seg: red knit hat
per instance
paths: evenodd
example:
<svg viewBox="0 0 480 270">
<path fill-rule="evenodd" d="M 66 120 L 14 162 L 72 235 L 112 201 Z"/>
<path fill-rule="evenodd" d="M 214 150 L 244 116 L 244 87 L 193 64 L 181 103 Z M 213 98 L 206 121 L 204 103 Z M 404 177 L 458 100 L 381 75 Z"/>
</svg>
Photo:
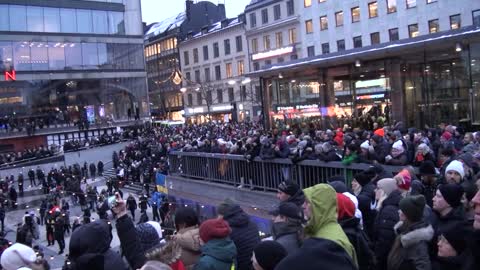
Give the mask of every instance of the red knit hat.
<svg viewBox="0 0 480 270">
<path fill-rule="evenodd" d="M 199 232 L 200 237 L 203 241 L 205 243 L 212 239 L 219 239 L 227 237 L 230 234 L 231 230 L 227 222 L 220 218 L 216 218 L 218 219 L 210 219 L 203 222 L 200 227 Z"/>
<path fill-rule="evenodd" d="M 355 206 L 351 199 L 346 196 L 346 195 L 339 193 L 336 194 L 337 198 L 337 206 L 338 220 L 341 220 L 345 218 L 350 218 L 354 216 L 355 212 Z"/>
<path fill-rule="evenodd" d="M 450 132 L 446 131 L 440 136 L 443 138 L 448 141 L 449 140 L 452 138 L 452 134 Z"/>
<path fill-rule="evenodd" d="M 412 180 L 409 171 L 406 169 L 402 169 L 394 178 L 397 182 L 397 184 L 400 189 L 407 190 L 407 191 L 410 190 Z"/>
<path fill-rule="evenodd" d="M 385 136 L 385 132 L 383 128 L 380 128 L 376 130 L 375 129 L 374 134 L 379 136 L 381 137 L 384 137 Z"/>
</svg>

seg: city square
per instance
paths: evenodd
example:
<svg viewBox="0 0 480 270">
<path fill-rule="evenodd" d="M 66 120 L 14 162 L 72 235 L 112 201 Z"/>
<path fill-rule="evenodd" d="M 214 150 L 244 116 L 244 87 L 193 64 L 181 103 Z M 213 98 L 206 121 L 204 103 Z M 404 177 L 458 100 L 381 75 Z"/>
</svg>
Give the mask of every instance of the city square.
<svg viewBox="0 0 480 270">
<path fill-rule="evenodd" d="M 53 269 L 272 270 L 309 269 L 409 270 L 480 269 L 480 256 L 480 0 L 233 0 L 213 1 L 191 0 L 94 0 L 30 1 L 0 0 L 0 269 Z"/>
</svg>

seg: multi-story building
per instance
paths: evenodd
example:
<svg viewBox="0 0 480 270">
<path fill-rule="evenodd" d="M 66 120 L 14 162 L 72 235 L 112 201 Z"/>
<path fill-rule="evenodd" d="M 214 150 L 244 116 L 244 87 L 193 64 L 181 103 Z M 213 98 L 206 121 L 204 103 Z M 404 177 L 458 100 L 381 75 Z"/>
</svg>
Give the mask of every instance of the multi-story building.
<svg viewBox="0 0 480 270">
<path fill-rule="evenodd" d="M 182 91 L 184 96 L 185 106 L 185 117 L 191 122 L 202 122 L 212 120 L 241 121 L 251 119 L 253 105 L 258 105 L 249 81 L 244 75 L 248 70 L 249 64 L 247 46 L 245 35 L 245 20 L 243 14 L 234 19 L 226 19 L 202 28 L 200 32 L 189 35 L 179 46 L 182 70 L 184 78 Z"/>
<path fill-rule="evenodd" d="M 34 0 L 26 1 L 5 0 L 0 3 L 0 111 L 4 124 L 14 127 L 25 119 L 42 118 L 41 122 L 59 123 L 85 121 L 94 123 L 110 117 L 116 120 L 138 117 L 149 117 L 149 110 L 143 49 L 143 37 L 140 0 L 80 1 L 76 0 L 48 1 Z"/>
<path fill-rule="evenodd" d="M 216 5 L 207 1 L 203 1 L 195 3 L 191 0 L 186 0 L 186 7 L 185 11 L 173 16 L 153 25 L 145 34 L 145 50 L 147 69 L 148 84 L 152 115 L 158 118 L 165 119 L 178 120 L 182 119 L 183 107 L 182 93 L 179 91 L 182 86 L 182 80 L 180 70 L 180 57 L 178 48 L 178 44 L 191 33 L 200 31 L 202 27 L 206 26 L 218 21 L 225 19 L 225 8 L 223 4 Z"/>
<path fill-rule="evenodd" d="M 300 15 L 303 59 L 282 63 L 274 63 L 248 75 L 263 78 L 264 113 L 271 116 L 267 120 L 307 117 L 323 117 L 328 116 L 342 120 L 370 116 L 382 116 L 391 121 L 404 121 L 407 126 L 432 126 L 442 122 L 480 124 L 480 117 L 478 113 L 480 88 L 480 2 L 467 0 L 351 0 L 345 1 L 323 0 L 303 0 L 299 11 Z"/>
</svg>

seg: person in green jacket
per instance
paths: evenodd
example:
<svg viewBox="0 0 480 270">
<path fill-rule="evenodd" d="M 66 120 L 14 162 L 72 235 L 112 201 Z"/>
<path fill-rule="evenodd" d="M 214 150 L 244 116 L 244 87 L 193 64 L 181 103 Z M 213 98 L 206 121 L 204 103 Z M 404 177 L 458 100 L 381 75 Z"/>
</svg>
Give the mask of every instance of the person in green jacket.
<svg viewBox="0 0 480 270">
<path fill-rule="evenodd" d="M 196 270 L 236 270 L 236 262 L 237 250 L 235 244 L 229 237 L 231 230 L 227 222 L 222 219 L 211 219 L 202 223 L 200 227 L 199 232 L 201 247 L 201 256 L 198 262 L 193 269 Z"/>
<path fill-rule="evenodd" d="M 353 164 L 351 163 L 357 162 L 358 154 L 357 156 L 358 149 L 357 145 L 353 144 L 349 144 L 346 148 L 344 156 L 342 159 L 342 164 L 347 165 L 347 166 Z"/>
<path fill-rule="evenodd" d="M 337 209 L 336 192 L 329 184 L 318 184 L 314 186 L 304 189 L 305 198 L 305 203 L 303 204 L 304 216 L 307 222 L 306 226 L 304 230 L 306 238 L 323 238 L 334 242 L 343 248 L 350 256 L 354 264 L 358 266 L 356 253 L 354 249 L 337 220 Z"/>
</svg>

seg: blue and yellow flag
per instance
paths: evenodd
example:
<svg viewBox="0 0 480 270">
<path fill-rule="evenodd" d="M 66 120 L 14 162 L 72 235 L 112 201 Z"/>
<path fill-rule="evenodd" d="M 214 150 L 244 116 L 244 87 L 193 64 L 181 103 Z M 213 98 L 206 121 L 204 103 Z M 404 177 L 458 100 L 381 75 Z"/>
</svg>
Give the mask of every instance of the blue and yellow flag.
<svg viewBox="0 0 480 270">
<path fill-rule="evenodd" d="M 162 174 L 158 172 L 156 174 L 156 184 L 158 192 L 165 194 L 168 194 L 168 192 L 166 180 L 166 175 Z"/>
</svg>

